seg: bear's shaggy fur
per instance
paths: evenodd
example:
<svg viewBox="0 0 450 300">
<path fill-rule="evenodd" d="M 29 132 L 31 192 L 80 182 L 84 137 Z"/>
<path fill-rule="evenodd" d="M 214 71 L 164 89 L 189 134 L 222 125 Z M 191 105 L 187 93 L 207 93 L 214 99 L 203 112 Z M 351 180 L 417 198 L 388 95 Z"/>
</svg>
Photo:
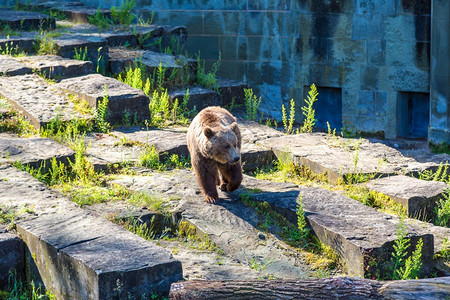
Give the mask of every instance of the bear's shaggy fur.
<svg viewBox="0 0 450 300">
<path fill-rule="evenodd" d="M 187 144 L 191 157 L 191 162 L 200 187 L 205 197 L 206 202 L 210 203 L 214 203 L 218 201 L 218 194 L 216 186 L 219 182 L 219 171 L 220 173 L 220 189 L 224 191 L 235 191 L 240 185 L 242 180 L 241 153 L 241 135 L 236 120 L 227 110 L 220 107 L 209 107 L 202 110 L 193 120 L 188 130 L 187 137 Z"/>
</svg>

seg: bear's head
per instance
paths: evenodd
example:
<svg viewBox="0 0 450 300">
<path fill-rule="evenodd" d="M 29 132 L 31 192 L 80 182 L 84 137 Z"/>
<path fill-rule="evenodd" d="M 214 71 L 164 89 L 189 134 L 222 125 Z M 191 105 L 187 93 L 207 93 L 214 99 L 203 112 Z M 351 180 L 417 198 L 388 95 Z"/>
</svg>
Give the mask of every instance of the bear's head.
<svg viewBox="0 0 450 300">
<path fill-rule="evenodd" d="M 203 155 L 208 158 L 216 161 L 223 164 L 227 163 L 232 164 L 237 164 L 240 160 L 240 150 L 238 146 L 238 139 L 237 135 L 239 131 L 239 129 L 236 122 L 234 122 L 229 126 L 224 126 L 218 129 L 216 128 L 212 128 L 207 126 L 203 128 L 203 133 L 206 138 L 206 142 L 203 146 Z"/>
</svg>

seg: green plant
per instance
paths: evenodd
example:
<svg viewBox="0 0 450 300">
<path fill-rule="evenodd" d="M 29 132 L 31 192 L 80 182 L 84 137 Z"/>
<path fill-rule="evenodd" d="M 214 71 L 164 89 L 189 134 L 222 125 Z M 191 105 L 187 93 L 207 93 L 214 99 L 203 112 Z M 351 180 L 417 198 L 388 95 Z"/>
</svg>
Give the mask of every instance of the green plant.
<svg viewBox="0 0 450 300">
<path fill-rule="evenodd" d="M 114 6 L 111 7 L 110 12 L 111 10 L 111 15 L 114 22 L 124 27 L 129 27 L 134 20 L 136 19 L 136 15 L 131 12 L 131 11 L 135 6 L 136 4 L 134 0 L 124 0 L 118 9 Z"/>
<path fill-rule="evenodd" d="M 29 120 L 25 118 L 22 114 L 12 109 L 7 103 L 4 99 L 0 98 L 0 104 L 7 105 L 8 112 L 0 115 L 0 132 L 12 132 L 17 134 L 20 136 L 28 136 L 33 135 L 37 133 L 33 126 L 31 124 Z"/>
<path fill-rule="evenodd" d="M 104 93 L 103 98 L 102 100 L 98 102 L 98 105 L 96 111 L 94 115 L 95 121 L 95 128 L 100 132 L 105 132 L 105 133 L 109 132 L 110 126 L 110 125 L 107 121 L 108 109 L 109 97 L 108 97 L 106 84 L 105 84 L 104 89 Z"/>
<path fill-rule="evenodd" d="M 310 236 L 309 238 L 310 231 L 307 225 L 305 216 L 305 212 L 303 208 L 303 194 L 299 194 L 301 195 L 297 198 L 297 208 L 296 212 L 297 218 L 297 223 L 299 231 L 299 235 L 297 238 L 298 240 L 304 248 L 308 247 Z"/>
<path fill-rule="evenodd" d="M 439 199 L 439 200 L 435 209 L 436 217 L 435 224 L 442 226 L 450 227 L 450 190 L 446 189 L 443 195 L 443 198 Z"/>
<path fill-rule="evenodd" d="M 221 65 L 221 54 L 219 51 L 219 55 L 218 59 L 213 65 L 210 71 L 206 73 L 205 66 L 205 61 L 200 60 L 200 53 L 197 54 L 197 82 L 198 84 L 211 89 L 218 91 L 218 87 L 216 75 Z"/>
<path fill-rule="evenodd" d="M 113 25 L 113 20 L 108 17 L 98 8 L 95 14 L 91 16 L 88 16 L 88 20 L 90 24 L 97 26 L 100 31 L 107 29 Z"/>
<path fill-rule="evenodd" d="M 150 100 L 149 106 L 151 117 L 151 124 L 154 126 L 160 126 L 163 122 L 169 118 L 170 112 L 170 107 L 169 96 L 167 90 L 164 90 L 160 92 L 158 90 L 154 90 L 152 96 Z"/>
<path fill-rule="evenodd" d="M 289 117 L 289 121 L 288 123 L 286 110 L 283 103 L 282 106 L 282 120 L 284 125 L 285 133 L 288 134 L 292 134 L 293 132 L 293 126 L 295 119 L 295 101 L 292 99 L 291 98 L 290 105 Z"/>
<path fill-rule="evenodd" d="M 12 41 L 8 42 L 5 42 L 4 47 L 0 46 L 0 54 L 2 55 L 6 55 L 15 57 L 19 57 L 26 56 L 26 53 L 22 50 L 20 49 L 18 45 L 15 45 L 14 47 L 14 42 Z M 9 40 L 9 35 L 7 35 L 7 40 Z"/>
<path fill-rule="evenodd" d="M 420 238 L 418 242 L 415 249 L 410 257 L 407 257 L 409 246 L 410 248 L 410 240 L 411 239 L 407 238 L 408 233 L 406 229 L 406 226 L 402 218 L 396 229 L 397 240 L 395 241 L 393 246 L 394 250 L 392 254 L 390 274 L 388 274 L 389 279 L 397 280 L 414 279 L 418 277 L 422 267 L 422 263 L 421 261 L 423 242 Z"/>
<path fill-rule="evenodd" d="M 257 98 L 256 95 L 253 94 L 253 90 L 251 89 L 244 89 L 244 101 L 246 111 L 246 115 L 245 117 L 250 120 L 255 121 L 256 117 L 256 114 L 259 107 L 261 101 L 261 97 Z"/>
<path fill-rule="evenodd" d="M 77 60 L 86 61 L 88 60 L 87 56 L 88 52 L 87 46 L 85 46 L 84 51 L 80 46 L 79 51 L 76 47 L 74 48 L 75 54 L 73 58 Z"/>
<path fill-rule="evenodd" d="M 162 166 L 160 162 L 159 154 L 156 150 L 155 146 L 153 144 L 151 147 L 147 146 L 144 149 L 141 153 L 139 157 L 139 165 L 145 167 L 158 170 L 161 170 Z"/>
<path fill-rule="evenodd" d="M 26 284 L 18 277 L 16 273 L 10 272 L 9 274 L 7 291 L 0 291 L 0 299 L 4 299 L 13 300 L 13 299 L 22 300 L 28 299 L 35 300 L 52 300 L 56 299 L 54 295 L 48 291 L 46 291 L 40 284 L 37 289 L 33 280 L 30 285 Z"/>
<path fill-rule="evenodd" d="M 38 37 L 37 37 L 33 47 L 34 47 L 34 52 L 35 52 L 39 55 L 55 55 L 58 53 L 59 49 L 58 45 L 57 45 L 51 37 L 46 35 L 47 34 L 42 34 Z"/>
<path fill-rule="evenodd" d="M 315 110 L 313 107 L 314 103 L 318 100 L 317 97 L 319 93 L 317 91 L 315 84 L 310 85 L 310 92 L 309 90 L 307 98 L 305 101 L 306 105 L 301 108 L 302 110 L 303 115 L 305 118 L 302 126 L 300 130 L 303 133 L 311 133 L 316 121 L 315 118 Z"/>
<path fill-rule="evenodd" d="M 422 172 L 418 173 L 418 178 L 422 180 L 433 181 L 439 181 L 447 183 L 450 183 L 449 172 L 449 166 L 447 161 L 445 164 L 441 162 L 438 167 L 435 171 L 431 170 L 425 170 Z"/>
</svg>

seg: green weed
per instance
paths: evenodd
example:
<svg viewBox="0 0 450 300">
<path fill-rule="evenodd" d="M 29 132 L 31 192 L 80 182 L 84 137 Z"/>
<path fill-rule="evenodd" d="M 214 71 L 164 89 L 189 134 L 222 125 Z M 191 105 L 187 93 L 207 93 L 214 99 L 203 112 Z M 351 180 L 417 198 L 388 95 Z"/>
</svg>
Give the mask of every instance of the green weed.
<svg viewBox="0 0 450 300">
<path fill-rule="evenodd" d="M 406 226 L 403 220 L 401 220 L 397 227 L 396 233 L 397 239 L 394 244 L 394 252 L 392 253 L 391 264 L 391 271 L 390 276 L 388 273 L 389 279 L 396 280 L 414 279 L 418 278 L 420 272 L 422 267 L 422 262 L 421 260 L 423 243 L 422 239 L 419 240 L 414 251 L 413 251 L 412 255 L 406 258 L 408 250 L 410 246 L 410 239 L 406 237 L 408 233 L 406 229 Z"/>
<path fill-rule="evenodd" d="M 253 94 L 253 90 L 251 89 L 244 89 L 244 101 L 246 112 L 246 119 L 250 120 L 255 121 L 257 112 L 261 101 L 261 97 L 257 98 L 256 95 Z"/>
<path fill-rule="evenodd" d="M 105 132 L 105 133 L 109 132 L 110 126 L 110 125 L 107 121 L 108 111 L 108 107 L 109 99 L 108 97 L 106 84 L 105 83 L 104 89 L 104 93 L 103 98 L 98 104 L 96 111 L 94 115 L 95 121 L 95 129 L 96 129 L 100 132 Z"/>
<path fill-rule="evenodd" d="M 293 127 L 295 119 L 295 102 L 292 98 L 290 102 L 289 121 L 287 119 L 287 115 L 286 110 L 284 106 L 284 104 L 282 104 L 282 119 L 286 135 L 287 134 L 293 134 Z"/>
<path fill-rule="evenodd" d="M 77 49 L 76 47 L 74 48 L 75 54 L 73 58 L 77 60 L 85 61 L 89 60 L 88 59 L 87 55 L 88 53 L 87 45 L 84 49 L 84 50 L 81 48 Z"/>
<path fill-rule="evenodd" d="M 450 227 L 450 190 L 446 189 L 444 193 L 443 198 L 439 199 L 437 206 L 435 209 L 436 216 L 435 225 Z"/>
<path fill-rule="evenodd" d="M 55 55 L 58 53 L 59 49 L 58 45 L 57 45 L 51 37 L 46 34 L 42 34 L 38 37 L 37 37 L 35 42 L 33 46 L 35 52 L 39 55 Z"/>
<path fill-rule="evenodd" d="M 4 43 L 4 47 L 0 46 L 0 55 L 6 55 L 15 57 L 19 57 L 26 56 L 26 53 L 22 50 L 20 49 L 18 45 L 15 45 L 14 47 L 14 42 L 12 41 Z M 9 35 L 7 35 L 7 40 L 9 40 Z"/>
<path fill-rule="evenodd" d="M 90 24 L 97 26 L 100 31 L 102 31 L 109 28 L 113 25 L 113 20 L 105 15 L 103 12 L 102 13 L 98 7 L 97 10 L 95 14 L 91 16 L 88 16 L 88 20 Z"/>
<path fill-rule="evenodd" d="M 111 11 L 111 15 L 114 22 L 127 29 L 136 18 L 136 15 L 131 12 L 131 11 L 135 6 L 136 4 L 134 0 L 126 0 L 121 2 L 121 4 L 119 8 L 112 6 L 110 10 Z"/>
<path fill-rule="evenodd" d="M 219 57 L 217 61 L 213 65 L 210 71 L 207 72 L 205 69 L 205 61 L 200 60 L 200 53 L 197 54 L 197 64 L 198 62 L 197 71 L 197 82 L 198 84 L 211 89 L 218 91 L 218 85 L 216 75 L 221 65 L 221 54 L 219 51 Z"/>
<path fill-rule="evenodd" d="M 12 132 L 17 134 L 20 136 L 28 136 L 35 135 L 37 132 L 31 124 L 29 120 L 25 118 L 22 114 L 16 111 L 9 107 L 7 112 L 4 114 L 0 114 L 0 132 Z M 0 97 L 0 101 L 3 103 L 4 99 L 2 100 Z"/>
<path fill-rule="evenodd" d="M 301 108 L 304 117 L 304 121 L 302 126 L 300 130 L 300 132 L 305 133 L 311 133 L 316 121 L 315 118 L 315 110 L 313 107 L 314 103 L 318 100 L 317 97 L 319 93 L 317 91 L 315 84 L 310 85 L 310 90 L 308 93 L 307 99 L 305 99 L 305 101 L 306 105 Z"/>
<path fill-rule="evenodd" d="M 52 300 L 56 299 L 54 295 L 48 291 L 45 291 L 45 288 L 40 285 L 37 288 L 32 280 L 30 286 L 26 284 L 18 277 L 16 273 L 9 272 L 8 287 L 6 291 L 0 291 L 0 299 L 6 299 L 10 300 L 14 299 L 23 300 L 27 299 L 36 300 Z"/>
</svg>

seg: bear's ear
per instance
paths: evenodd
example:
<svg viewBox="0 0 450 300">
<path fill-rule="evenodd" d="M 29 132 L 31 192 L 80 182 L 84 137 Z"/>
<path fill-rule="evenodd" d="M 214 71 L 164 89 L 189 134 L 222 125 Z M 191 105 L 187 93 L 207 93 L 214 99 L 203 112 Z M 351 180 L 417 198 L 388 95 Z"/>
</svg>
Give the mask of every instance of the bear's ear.
<svg viewBox="0 0 450 300">
<path fill-rule="evenodd" d="M 238 126 L 236 122 L 234 122 L 230 125 L 230 129 L 237 135 L 239 131 L 239 130 Z"/>
<path fill-rule="evenodd" d="M 214 131 L 209 127 L 205 127 L 203 131 L 204 135 L 209 139 L 213 137 L 214 135 Z"/>
</svg>

